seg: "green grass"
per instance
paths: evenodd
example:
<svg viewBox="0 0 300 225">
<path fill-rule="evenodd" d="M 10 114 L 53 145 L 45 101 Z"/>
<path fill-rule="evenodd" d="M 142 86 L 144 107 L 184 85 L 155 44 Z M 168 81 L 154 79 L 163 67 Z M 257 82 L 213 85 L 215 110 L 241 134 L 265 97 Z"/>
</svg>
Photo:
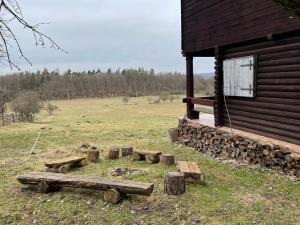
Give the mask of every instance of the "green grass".
<svg viewBox="0 0 300 225">
<path fill-rule="evenodd" d="M 53 102 L 61 109 L 51 116 L 42 111 L 35 123 L 16 124 L 5 127 L 0 127 L 0 224 L 56 224 L 160 224 L 272 224 L 300 224 L 300 184 L 271 172 L 254 171 L 246 168 L 239 169 L 208 159 L 191 149 L 181 146 L 171 145 L 168 140 L 167 133 L 168 128 L 177 126 L 178 117 L 184 114 L 185 106 L 181 103 L 148 104 L 146 98 L 132 98 L 129 105 L 122 105 L 120 97 L 110 99 L 91 99 Z M 60 192 L 48 194 L 40 194 L 23 187 L 16 180 L 16 175 L 24 172 L 44 170 L 43 161 L 48 158 L 62 157 L 81 153 L 79 147 L 82 143 L 89 143 L 98 146 L 101 150 L 101 162 L 97 164 L 91 164 L 71 173 L 88 175 L 109 176 L 109 172 L 112 168 L 121 167 L 139 168 L 144 170 L 142 174 L 125 177 L 137 181 L 151 182 L 155 183 L 155 189 L 151 197 L 130 196 L 118 205 L 111 205 L 104 202 L 101 192 L 82 191 L 82 190 Z M 177 160 L 192 160 L 198 162 L 205 174 L 206 185 L 188 185 L 185 195 L 177 197 L 163 195 L 163 177 L 165 173 L 177 169 L 174 167 L 166 167 L 159 164 L 152 165 L 144 162 L 132 162 L 128 159 L 122 159 L 112 162 L 105 159 L 108 147 L 112 145 L 124 145 L 129 144 L 139 149 L 158 150 L 174 154 Z M 43 128 L 41 137 L 36 147 L 34 155 L 27 157 L 40 128 Z"/>
</svg>

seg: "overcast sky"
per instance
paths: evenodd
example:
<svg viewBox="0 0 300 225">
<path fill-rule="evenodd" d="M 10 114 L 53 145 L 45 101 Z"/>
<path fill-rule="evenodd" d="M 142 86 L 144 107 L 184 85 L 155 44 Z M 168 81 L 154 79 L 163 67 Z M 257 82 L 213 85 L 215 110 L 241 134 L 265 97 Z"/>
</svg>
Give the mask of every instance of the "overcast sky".
<svg viewBox="0 0 300 225">
<path fill-rule="evenodd" d="M 68 54 L 50 49 L 35 47 L 33 38 L 30 32 L 25 33 L 21 27 L 16 27 L 16 33 L 21 42 L 24 52 L 33 64 L 32 68 L 23 61 L 18 63 L 22 70 L 33 70 L 47 68 L 51 69 L 58 68 L 63 71 L 69 68 L 76 71 L 101 68 L 100 70 L 135 67 L 143 67 L 147 69 L 153 68 L 157 71 L 185 71 L 185 61 L 181 54 L 180 25 L 180 0 L 86 0 L 82 1 L 74 0 L 53 0 L 49 1 L 33 0 L 20 0 L 20 4 L 25 18 L 31 23 L 46 22 L 51 22 L 41 27 L 42 31 L 53 38 L 58 44 L 66 50 Z M 213 59 L 201 59 L 196 61 L 196 73 L 202 73 L 213 71 Z M 2 74 L 10 71 L 8 67 L 2 65 L 0 70 Z"/>
</svg>

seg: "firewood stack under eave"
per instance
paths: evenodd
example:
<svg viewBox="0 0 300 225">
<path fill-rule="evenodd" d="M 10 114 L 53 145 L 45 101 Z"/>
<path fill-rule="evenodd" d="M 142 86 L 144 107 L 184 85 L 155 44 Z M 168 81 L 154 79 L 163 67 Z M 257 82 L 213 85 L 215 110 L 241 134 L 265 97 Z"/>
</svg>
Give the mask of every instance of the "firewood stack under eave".
<svg viewBox="0 0 300 225">
<path fill-rule="evenodd" d="M 194 148 L 198 151 L 207 155 L 213 158 L 220 158 L 235 159 L 239 161 L 246 161 L 251 164 L 259 164 L 266 167 L 277 167 L 282 169 L 286 173 L 295 175 L 300 178 L 300 154 L 293 153 L 287 149 L 284 149 L 277 145 L 269 144 L 261 144 L 255 141 L 239 136 L 233 136 L 227 132 L 221 131 L 211 127 L 203 126 L 193 126 L 186 121 L 184 122 L 180 121 L 178 128 L 178 133 L 177 142 L 188 146 Z"/>
</svg>

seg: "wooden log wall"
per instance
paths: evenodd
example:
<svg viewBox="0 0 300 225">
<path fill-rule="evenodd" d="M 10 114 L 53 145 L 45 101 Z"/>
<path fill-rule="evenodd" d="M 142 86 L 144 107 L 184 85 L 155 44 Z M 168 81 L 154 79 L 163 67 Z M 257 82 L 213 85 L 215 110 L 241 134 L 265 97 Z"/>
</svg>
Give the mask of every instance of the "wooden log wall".
<svg viewBox="0 0 300 225">
<path fill-rule="evenodd" d="M 226 59 L 253 55 L 257 56 L 256 93 L 256 98 L 226 97 L 230 117 L 234 128 L 254 133 L 300 145 L 300 53 L 300 35 L 279 40 L 268 41 L 255 44 L 238 47 L 225 48 L 224 53 L 224 58 Z M 224 126 L 229 126 L 229 119 L 224 105 L 222 113 L 224 120 Z"/>
<path fill-rule="evenodd" d="M 280 168 L 283 172 L 300 177 L 300 154 L 291 152 L 286 148 L 270 143 L 266 144 L 262 144 L 250 139 L 238 136 L 233 136 L 227 132 L 221 131 L 215 128 L 204 126 L 194 126 L 184 119 L 179 121 L 178 130 L 177 143 L 189 146 L 206 155 L 213 158 L 233 159 L 251 164 L 259 164 L 265 167 Z"/>
<path fill-rule="evenodd" d="M 266 38 L 267 34 L 279 34 L 296 30 L 299 30 L 300 24 L 300 18 L 291 16 L 288 11 L 279 4 L 272 0 L 221 0 L 181 0 L 182 15 L 182 50 L 188 53 L 210 49 L 214 49 L 215 45 L 224 46 L 231 44 L 262 38 Z"/>
</svg>

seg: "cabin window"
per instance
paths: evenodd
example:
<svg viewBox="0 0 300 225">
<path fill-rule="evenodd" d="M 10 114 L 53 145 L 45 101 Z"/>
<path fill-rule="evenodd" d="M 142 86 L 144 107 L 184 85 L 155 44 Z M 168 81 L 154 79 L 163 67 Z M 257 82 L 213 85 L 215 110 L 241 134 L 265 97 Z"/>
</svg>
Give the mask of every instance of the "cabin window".
<svg viewBox="0 0 300 225">
<path fill-rule="evenodd" d="M 255 97 L 255 76 L 256 60 L 256 56 L 247 56 L 249 57 L 234 58 L 225 60 L 223 64 L 224 76 L 224 96 L 250 97 Z"/>
</svg>

